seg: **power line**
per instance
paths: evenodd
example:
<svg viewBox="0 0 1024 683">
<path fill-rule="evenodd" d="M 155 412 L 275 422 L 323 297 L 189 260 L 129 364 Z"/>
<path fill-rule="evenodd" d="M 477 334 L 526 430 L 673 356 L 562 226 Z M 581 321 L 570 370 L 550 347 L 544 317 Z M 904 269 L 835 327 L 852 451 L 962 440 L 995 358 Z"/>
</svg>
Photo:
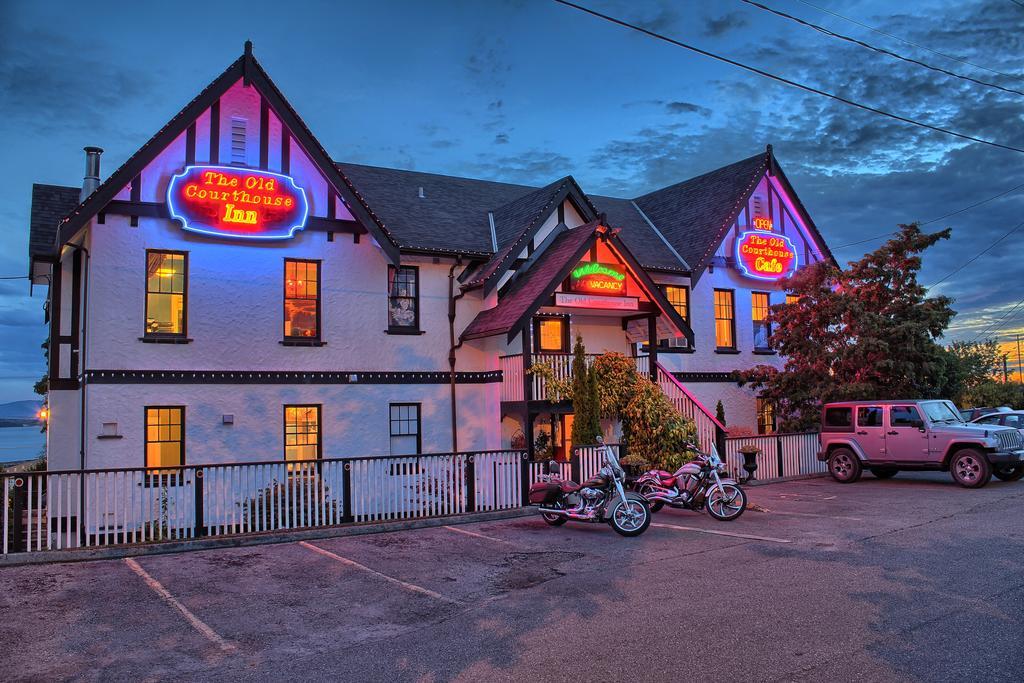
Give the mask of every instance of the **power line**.
<svg viewBox="0 0 1024 683">
<path fill-rule="evenodd" d="M 877 114 L 895 120 L 907 123 L 962 139 L 1016 152 L 1024 153 L 1024 149 L 980 138 L 916 120 L 868 105 L 863 104 L 829 92 L 782 77 L 763 70 L 680 41 L 642 27 L 565 0 L 553 0 L 557 3 L 671 44 L 740 68 L 801 90 L 829 98 L 859 109 Z"/>
<path fill-rule="evenodd" d="M 1007 195 L 1017 190 L 1024 188 L 1024 183 L 1016 186 L 991 197 L 985 199 L 945 214 L 936 218 L 920 223 L 923 226 L 943 220 L 946 218 L 959 214 L 987 203 Z M 854 242 L 832 247 L 833 250 L 837 250 L 870 242 L 897 234 L 893 231 Z"/>
<path fill-rule="evenodd" d="M 803 4 L 836 17 L 852 23 L 884 36 L 894 39 L 917 48 L 922 49 L 945 58 L 1009 78 L 1020 79 L 1020 75 L 1012 75 L 959 58 L 919 44 L 889 33 L 823 7 L 821 7 L 805 0 L 798 0 Z"/>
<path fill-rule="evenodd" d="M 1019 6 L 1023 8 L 1024 8 L 1024 2 L 1022 2 L 1019 0 L 1010 0 L 1010 1 Z"/>
<path fill-rule="evenodd" d="M 998 320 L 983 331 L 975 336 L 974 341 L 982 337 L 990 331 L 992 331 L 994 326 L 999 324 L 1022 305 L 1024 305 L 1024 298 L 1022 298 L 1015 306 Z M 1000 329 L 1001 327 L 995 329 Z"/>
<path fill-rule="evenodd" d="M 926 286 L 926 289 L 930 289 L 940 284 L 972 263 L 990 250 L 1003 240 L 1024 226 L 1024 222 L 1022 222 L 1000 237 L 987 247 L 970 259 L 961 264 L 961 265 L 933 284 Z"/>
<path fill-rule="evenodd" d="M 20 276 L 4 276 L 0 277 L 0 280 L 6 280 L 23 279 L 27 279 L 30 277 L 27 275 L 22 275 Z"/>
<path fill-rule="evenodd" d="M 914 59 L 842 34 L 837 33 L 824 27 L 811 23 L 800 18 L 751 0 L 739 0 L 747 4 L 810 28 L 828 36 L 833 37 L 900 60 L 920 66 L 927 69 L 984 86 L 1019 95 L 1024 96 L 1024 91 L 1009 88 L 961 74 Z"/>
</svg>

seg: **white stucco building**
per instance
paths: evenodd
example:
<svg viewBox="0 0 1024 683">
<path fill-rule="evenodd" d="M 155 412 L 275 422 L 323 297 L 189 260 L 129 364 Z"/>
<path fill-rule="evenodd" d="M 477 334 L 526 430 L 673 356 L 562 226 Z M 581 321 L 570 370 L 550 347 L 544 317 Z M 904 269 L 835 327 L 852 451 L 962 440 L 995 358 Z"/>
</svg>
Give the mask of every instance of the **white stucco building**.
<svg viewBox="0 0 1024 683">
<path fill-rule="evenodd" d="M 344 163 L 332 160 L 248 50 L 102 183 L 97 148 L 88 148 L 85 188 L 42 185 L 33 187 L 30 257 L 34 285 L 46 285 L 50 331 L 48 468 L 87 469 L 498 449 L 530 442 L 523 434 L 552 430 L 558 455 L 566 454 L 571 407 L 554 403 L 523 369 L 538 359 L 566 368 L 572 339 L 581 334 L 590 353 L 648 354 L 647 338 L 658 337 L 652 353 L 637 364 L 655 378 L 669 373 L 711 412 L 722 399 L 730 426 L 771 430 L 768 408 L 729 378 L 733 370 L 777 362 L 760 317 L 786 296 L 774 281 L 802 264 L 832 257 L 770 150 L 635 199 L 588 196 L 570 175 L 541 188 Z"/>
</svg>

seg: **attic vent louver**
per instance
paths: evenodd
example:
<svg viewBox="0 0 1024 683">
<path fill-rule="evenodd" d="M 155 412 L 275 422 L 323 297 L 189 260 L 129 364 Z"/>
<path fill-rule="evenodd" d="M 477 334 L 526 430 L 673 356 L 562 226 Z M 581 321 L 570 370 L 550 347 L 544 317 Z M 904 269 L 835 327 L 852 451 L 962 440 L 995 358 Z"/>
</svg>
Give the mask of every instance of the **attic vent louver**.
<svg viewBox="0 0 1024 683">
<path fill-rule="evenodd" d="M 243 117 L 231 116 L 231 164 L 246 165 L 246 139 L 247 119 Z"/>
<path fill-rule="evenodd" d="M 421 185 L 419 188 L 418 186 L 418 198 L 423 199 L 425 198 L 425 194 L 424 189 Z"/>
</svg>

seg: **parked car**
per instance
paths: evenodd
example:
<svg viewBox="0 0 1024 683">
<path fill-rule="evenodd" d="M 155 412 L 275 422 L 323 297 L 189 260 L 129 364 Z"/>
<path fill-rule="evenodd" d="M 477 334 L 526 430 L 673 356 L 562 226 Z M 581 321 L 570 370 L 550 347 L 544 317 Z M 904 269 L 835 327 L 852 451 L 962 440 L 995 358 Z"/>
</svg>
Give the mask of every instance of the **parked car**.
<svg viewBox="0 0 1024 683">
<path fill-rule="evenodd" d="M 983 407 L 960 410 L 959 412 L 962 418 L 966 422 L 971 422 L 980 417 L 989 415 L 994 413 L 1005 412 L 1009 412 L 1011 409 L 1007 406 L 1003 406 L 999 407 Z"/>
<path fill-rule="evenodd" d="M 949 471 L 955 482 L 970 489 L 984 486 L 992 476 L 1011 482 L 1024 476 L 1024 434 L 1016 429 L 994 425 L 969 424 L 963 421 L 954 403 L 944 400 L 907 400 L 903 401 L 865 401 L 830 403 L 822 408 L 820 461 L 828 461 L 829 473 L 840 483 L 850 483 L 858 480 L 866 468 L 878 478 L 887 479 L 902 470 Z"/>
<path fill-rule="evenodd" d="M 1003 426 L 1017 429 L 1024 432 L 1024 410 L 1011 410 L 1009 411 L 993 413 L 978 417 L 968 421 L 974 424 Z"/>
</svg>

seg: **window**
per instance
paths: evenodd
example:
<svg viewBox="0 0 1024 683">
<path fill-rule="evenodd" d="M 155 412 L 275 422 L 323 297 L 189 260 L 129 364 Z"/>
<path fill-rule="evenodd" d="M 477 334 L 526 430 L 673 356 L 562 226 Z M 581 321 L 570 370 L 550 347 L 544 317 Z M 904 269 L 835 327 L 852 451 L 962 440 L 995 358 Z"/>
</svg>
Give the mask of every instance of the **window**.
<svg viewBox="0 0 1024 683">
<path fill-rule="evenodd" d="M 284 456 L 286 461 L 307 461 L 320 459 L 321 455 L 320 405 L 284 405 Z"/>
<path fill-rule="evenodd" d="M 771 327 L 767 319 L 769 314 L 770 300 L 769 294 L 765 292 L 752 292 L 752 316 L 754 347 L 756 349 L 770 349 Z"/>
<path fill-rule="evenodd" d="M 890 410 L 890 427 L 914 427 L 916 422 L 920 422 L 921 418 L 917 408 L 913 406 L 892 406 Z"/>
<path fill-rule="evenodd" d="M 862 407 L 858 408 L 857 417 L 857 425 L 860 427 L 882 427 L 882 407 L 872 406 L 870 407 Z"/>
<path fill-rule="evenodd" d="M 726 290 L 714 289 L 714 298 L 716 345 L 720 349 L 732 350 L 736 348 L 734 294 L 733 290 Z"/>
<path fill-rule="evenodd" d="M 785 302 L 787 304 L 795 304 L 799 302 L 800 298 L 799 296 L 792 294 L 787 294 Z"/>
<path fill-rule="evenodd" d="M 419 331 L 419 295 L 418 280 L 419 268 L 414 266 L 388 266 L 388 282 L 389 297 L 388 322 L 389 332 L 406 333 Z"/>
<path fill-rule="evenodd" d="M 684 320 L 688 323 L 690 322 L 689 313 L 689 288 L 685 286 L 665 286 L 664 291 L 666 298 Z"/>
<path fill-rule="evenodd" d="M 390 441 L 390 451 L 392 455 L 407 455 L 420 454 L 421 448 L 420 403 L 395 403 L 389 405 Z"/>
<path fill-rule="evenodd" d="M 561 317 L 535 318 L 534 337 L 535 352 L 562 353 L 567 353 L 569 349 L 568 321 Z"/>
<path fill-rule="evenodd" d="M 145 467 L 159 471 L 162 468 L 184 466 L 185 459 L 184 407 L 178 406 L 157 407 L 145 407 Z"/>
<path fill-rule="evenodd" d="M 1004 426 L 1020 429 L 1024 429 L 1024 415 L 1018 414 L 1010 414 L 1005 416 L 1003 423 Z"/>
<path fill-rule="evenodd" d="M 184 337 L 186 333 L 187 311 L 187 254 L 183 252 L 159 251 L 147 251 L 146 310 L 145 336 L 154 337 L 166 336 L 171 337 Z"/>
<path fill-rule="evenodd" d="M 776 429 L 774 409 L 774 403 L 768 399 L 756 398 L 756 404 L 757 422 L 758 434 L 767 434 L 774 433 Z"/>
<path fill-rule="evenodd" d="M 997 414 L 984 417 L 974 421 L 981 424 L 991 424 L 995 425 L 1000 424 L 1001 419 L 1002 419 L 1000 415 Z"/>
<path fill-rule="evenodd" d="M 848 407 L 835 407 L 833 408 L 826 408 L 824 412 L 824 423 L 825 431 L 852 431 L 853 419 L 852 408 Z"/>
<path fill-rule="evenodd" d="M 320 310 L 319 261 L 285 259 L 284 328 L 284 336 L 286 340 L 302 339 L 320 340 Z"/>
</svg>

